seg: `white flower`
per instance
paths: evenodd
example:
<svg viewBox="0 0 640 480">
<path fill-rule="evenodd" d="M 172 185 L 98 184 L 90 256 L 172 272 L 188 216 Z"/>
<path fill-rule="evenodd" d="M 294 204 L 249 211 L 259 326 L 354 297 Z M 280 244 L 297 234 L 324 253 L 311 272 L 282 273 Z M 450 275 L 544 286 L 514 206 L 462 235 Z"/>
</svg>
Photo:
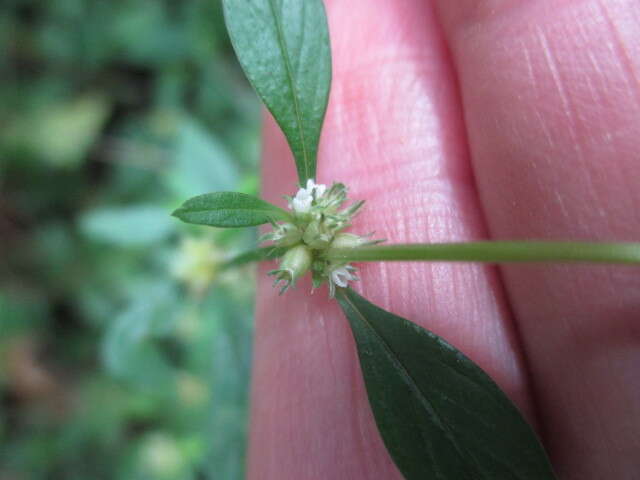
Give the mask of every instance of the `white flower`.
<svg viewBox="0 0 640 480">
<path fill-rule="evenodd" d="M 353 267 L 345 266 L 334 269 L 331 273 L 331 281 L 336 285 L 344 288 L 348 286 L 348 282 L 351 281 L 357 280 L 357 277 L 350 272 L 353 271 Z"/>
<path fill-rule="evenodd" d="M 291 201 L 290 206 L 296 213 L 306 213 L 310 210 L 313 201 L 319 199 L 326 192 L 326 186 L 322 184 L 316 184 L 312 178 L 307 180 L 306 188 L 300 188 L 293 199 Z"/>
<path fill-rule="evenodd" d="M 348 264 L 341 266 L 332 268 L 328 274 L 329 294 L 332 299 L 335 295 L 335 290 L 336 286 L 344 288 L 348 287 L 348 282 L 358 280 L 358 277 L 353 274 L 356 268 Z"/>
</svg>

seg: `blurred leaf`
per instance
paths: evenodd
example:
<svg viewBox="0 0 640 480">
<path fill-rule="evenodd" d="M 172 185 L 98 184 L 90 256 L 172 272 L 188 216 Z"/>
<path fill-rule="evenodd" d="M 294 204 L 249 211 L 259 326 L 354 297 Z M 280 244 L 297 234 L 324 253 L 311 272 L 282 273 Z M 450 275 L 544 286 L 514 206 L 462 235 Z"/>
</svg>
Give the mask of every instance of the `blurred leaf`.
<svg viewBox="0 0 640 480">
<path fill-rule="evenodd" d="M 174 26 L 167 17 L 167 10 L 161 1 L 150 0 L 140 0 L 131 2 L 123 2 L 114 5 L 112 20 L 109 25 L 109 39 L 118 53 L 130 61 L 142 64 L 156 65 L 168 62 L 174 62 L 178 60 L 185 54 L 185 50 L 188 46 L 179 29 Z"/>
<path fill-rule="evenodd" d="M 202 192 L 239 188 L 251 170 L 245 193 L 257 194 L 256 162 L 259 150 L 259 102 L 247 83 L 243 82 L 230 48 L 219 1 L 95 0 L 18 1 L 2 4 L 0 43 L 5 47 L 0 55 L 0 120 L 1 244 L 9 254 L 0 264 L 0 352 L 15 335 L 43 340 L 38 360 L 56 375 L 68 403 L 53 415 L 7 391 L 0 378 L 0 398 L 9 393 L 10 402 L 0 402 L 0 478 L 39 480 L 62 478 L 66 480 L 104 479 L 143 480 L 155 477 L 139 467 L 141 447 L 152 432 L 160 432 L 175 442 L 189 468 L 174 475 L 175 480 L 194 478 L 236 479 L 243 466 L 251 337 L 251 310 L 254 288 L 241 271 L 226 272 L 211 291 L 223 291 L 203 309 L 200 302 L 208 292 L 179 294 L 168 268 L 177 251 L 172 231 L 189 229 L 169 218 L 166 206 Z M 255 229 L 210 231 L 215 244 L 238 251 L 255 244 Z M 181 325 L 188 335 L 174 329 L 175 311 L 198 313 Z M 157 210 L 148 222 L 127 211 L 129 207 Z M 214 376 L 219 379 L 215 393 L 211 388 Z M 151 288 L 152 281 L 166 286 Z"/>
<path fill-rule="evenodd" d="M 287 211 L 256 197 L 236 192 L 216 192 L 198 196 L 188 200 L 179 208 L 173 212 L 174 216 L 187 223 L 197 224 L 225 228 L 234 228 L 254 226 L 272 222 L 278 220 L 290 220 L 291 216 Z"/>
<path fill-rule="evenodd" d="M 390 454 L 407 480 L 434 478 L 445 480 L 505 479 L 550 480 L 555 478 L 544 450 L 534 432 L 514 405 L 486 373 L 460 352 L 441 338 L 419 326 L 374 305 L 350 289 L 340 289 L 337 298 L 352 328 L 370 403 L 381 435 Z"/>
<path fill-rule="evenodd" d="M 137 291 L 137 299 L 115 318 L 106 333 L 102 347 L 103 360 L 109 372 L 117 378 L 125 380 L 141 389 L 149 389 L 166 392 L 168 385 L 174 385 L 174 371 L 161 354 L 153 340 L 167 335 L 174 327 L 177 300 L 171 286 L 159 284 Z"/>
<path fill-rule="evenodd" d="M 246 438 L 246 425 L 245 418 L 248 405 L 248 384 L 242 379 L 250 375 L 253 324 L 252 317 L 252 305 L 233 298 L 233 290 L 217 289 L 208 296 L 203 305 L 202 314 L 208 323 L 206 327 L 211 338 L 211 363 L 206 367 L 212 379 L 211 437 L 212 451 L 209 456 L 212 478 L 239 479 L 244 477 Z M 201 351 L 201 360 L 203 367 L 205 358 Z M 224 436 L 216 435 L 215 432 L 225 432 Z"/>
<path fill-rule="evenodd" d="M 239 180 L 238 170 L 227 152 L 217 139 L 193 118 L 184 115 L 179 121 L 178 133 L 174 164 L 167 174 L 167 179 L 179 198 L 187 198 L 213 191 L 231 190 L 235 189 Z"/>
<path fill-rule="evenodd" d="M 72 452 L 80 450 L 88 444 L 93 444 L 113 454 L 117 453 L 118 445 L 122 443 L 126 435 L 127 423 L 133 420 L 141 420 L 154 413 L 152 406 L 148 396 L 133 396 L 116 381 L 101 374 L 96 374 L 85 379 L 76 389 L 78 407 L 73 417 L 68 420 L 59 440 L 60 449 L 65 452 Z M 142 408 L 135 403 L 144 403 L 140 400 L 146 400 L 146 405 Z"/>
<path fill-rule="evenodd" d="M 4 292 L 0 289 L 0 344 L 5 340 L 41 325 L 47 317 L 47 312 L 48 304 L 42 297 L 34 292 L 23 291 L 13 292 Z"/>
<path fill-rule="evenodd" d="M 146 115 L 131 115 L 120 122 L 103 144 L 105 157 L 111 165 L 109 181 L 104 183 L 106 197 L 103 201 L 134 203 L 151 203 L 166 202 L 169 193 L 165 187 L 166 179 L 163 175 L 172 158 L 172 143 L 175 132 L 175 116 L 166 110 L 156 110 Z"/>
<path fill-rule="evenodd" d="M 121 207 L 100 207 L 84 213 L 80 220 L 80 230 L 91 239 L 119 246 L 142 246 L 159 242 L 167 238 L 175 229 L 175 224 L 171 221 L 168 211 L 164 208 L 152 205 L 137 205 Z"/>
<path fill-rule="evenodd" d="M 280 126 L 288 141 L 295 158 L 300 184 L 305 184 L 307 179 L 315 178 L 318 145 L 328 99 L 331 79 L 331 59 L 327 21 L 322 0 L 286 0 L 278 2 L 271 0 L 223 0 L 225 17 L 231 40 L 239 60 L 249 80 Z"/>
<path fill-rule="evenodd" d="M 57 286 L 63 287 L 67 285 L 67 280 L 73 280 L 64 277 L 68 276 L 70 269 L 76 259 L 78 254 L 77 249 L 76 240 L 72 235 L 68 223 L 58 222 L 53 222 L 47 223 L 42 222 L 32 234 L 32 238 L 33 242 L 29 245 L 29 253 L 37 264 L 36 268 L 45 267 L 41 277 Z"/>
<path fill-rule="evenodd" d="M 95 142 L 110 112 L 110 104 L 105 98 L 97 94 L 92 94 L 62 103 L 54 103 L 42 106 L 37 109 L 33 109 L 17 117 L 1 137 L 2 142 L 14 151 L 22 151 L 35 156 L 54 166 L 61 167 L 74 167 L 85 158 L 90 148 Z"/>
</svg>

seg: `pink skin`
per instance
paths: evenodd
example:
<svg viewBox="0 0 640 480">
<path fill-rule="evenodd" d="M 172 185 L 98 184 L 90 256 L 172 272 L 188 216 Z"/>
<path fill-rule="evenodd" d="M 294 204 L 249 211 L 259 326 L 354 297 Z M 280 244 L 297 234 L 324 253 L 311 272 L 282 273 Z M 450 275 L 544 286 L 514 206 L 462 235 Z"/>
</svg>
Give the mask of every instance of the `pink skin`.
<svg viewBox="0 0 640 480">
<path fill-rule="evenodd" d="M 540 238 L 555 239 L 640 240 L 640 10 L 637 0 L 440 0 L 326 0 L 333 48 L 333 87 L 319 154 L 318 182 L 347 182 L 353 199 L 368 200 L 352 231 L 364 233 L 374 230 L 391 243 Z M 640 470 L 640 277 L 638 268 L 578 266 L 489 266 L 465 264 L 381 263 L 362 265 L 357 289 L 374 302 L 442 335 L 485 368 L 519 406 L 542 435 L 561 479 L 632 479 Z M 310 297 L 308 280 L 280 298 L 264 276 L 270 265 L 262 268 L 258 298 L 248 475 L 250 479 L 401 479 L 379 437 L 366 399 L 351 333 L 345 319 L 323 290 Z M 264 141 L 264 197 L 283 206 L 281 195 L 295 191 L 296 175 L 285 141 L 273 121 L 266 121 Z"/>
</svg>

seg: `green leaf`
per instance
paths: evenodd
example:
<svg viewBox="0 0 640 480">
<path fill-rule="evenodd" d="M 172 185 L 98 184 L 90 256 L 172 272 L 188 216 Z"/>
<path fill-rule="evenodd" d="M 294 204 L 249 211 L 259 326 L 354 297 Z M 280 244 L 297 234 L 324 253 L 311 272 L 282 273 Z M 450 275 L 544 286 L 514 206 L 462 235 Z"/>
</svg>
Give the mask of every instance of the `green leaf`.
<svg viewBox="0 0 640 480">
<path fill-rule="evenodd" d="M 351 326 L 356 343 L 370 403 L 381 435 L 394 461 L 407 480 L 431 478 L 442 480 L 516 479 L 546 480 L 555 478 L 546 455 L 534 432 L 517 409 L 487 374 L 469 359 L 441 338 L 415 324 L 375 306 L 351 290 L 339 289 L 337 298 Z"/>
<path fill-rule="evenodd" d="M 174 370 L 161 351 L 155 340 L 169 336 L 175 328 L 177 298 L 175 292 L 170 284 L 159 283 L 140 288 L 136 293 L 136 297 L 107 327 L 102 343 L 102 359 L 108 372 L 116 378 L 126 381 L 143 390 L 162 392 L 170 385 L 174 376 Z"/>
<path fill-rule="evenodd" d="M 236 192 L 215 192 L 194 197 L 188 200 L 179 208 L 173 212 L 174 216 L 187 223 L 206 225 L 225 228 L 233 228 L 253 226 L 281 220 L 291 220 L 290 214 L 284 210 L 278 207 L 253 196 Z"/>
<path fill-rule="evenodd" d="M 238 58 L 249 80 L 285 134 L 295 158 L 300 183 L 305 184 L 307 179 L 315 178 L 317 149 L 329 94 L 331 78 L 331 59 L 328 28 L 322 0 L 223 0 L 227 28 Z"/>
<path fill-rule="evenodd" d="M 90 94 L 65 102 L 53 102 L 23 112 L 0 133 L 0 141 L 10 149 L 15 150 L 17 155 L 30 154 L 50 165 L 56 167 L 75 168 L 84 160 L 98 137 L 111 111 L 110 101 L 98 94 Z"/>
<path fill-rule="evenodd" d="M 227 261 L 221 267 L 225 269 L 241 266 L 249 263 L 276 259 L 282 256 L 288 249 L 288 247 L 274 247 L 271 246 L 267 247 L 263 247 L 244 252 L 233 257 Z"/>
</svg>

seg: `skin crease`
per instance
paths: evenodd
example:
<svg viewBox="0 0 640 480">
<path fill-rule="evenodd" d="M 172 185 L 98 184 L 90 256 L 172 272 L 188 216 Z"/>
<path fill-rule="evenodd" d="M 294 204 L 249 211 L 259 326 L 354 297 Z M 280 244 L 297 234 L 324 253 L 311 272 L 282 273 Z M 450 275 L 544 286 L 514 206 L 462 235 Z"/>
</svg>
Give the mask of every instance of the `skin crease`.
<svg viewBox="0 0 640 480">
<path fill-rule="evenodd" d="M 636 0 L 603 1 L 413 0 L 326 0 L 333 50 L 333 87 L 320 147 L 318 182 L 344 181 L 350 188 L 351 198 L 368 200 L 352 231 L 365 234 L 373 229 L 390 243 L 532 238 L 636 241 L 640 239 L 640 148 L 640 10 Z M 640 469 L 640 376 L 640 270 L 634 267 L 572 266 L 508 266 L 498 268 L 471 264 L 374 263 L 360 265 L 360 281 L 353 286 L 375 303 L 440 334 L 480 364 L 512 398 L 542 435 L 560 479 L 632 479 Z M 310 297 L 308 280 L 279 298 L 265 274 L 274 265 L 262 265 L 258 294 L 248 470 L 249 479 L 402 479 L 383 447 L 370 412 L 348 323 L 323 288 Z M 283 206 L 281 196 L 296 191 L 295 169 L 284 139 L 270 118 L 264 129 L 263 198 Z"/>
</svg>

